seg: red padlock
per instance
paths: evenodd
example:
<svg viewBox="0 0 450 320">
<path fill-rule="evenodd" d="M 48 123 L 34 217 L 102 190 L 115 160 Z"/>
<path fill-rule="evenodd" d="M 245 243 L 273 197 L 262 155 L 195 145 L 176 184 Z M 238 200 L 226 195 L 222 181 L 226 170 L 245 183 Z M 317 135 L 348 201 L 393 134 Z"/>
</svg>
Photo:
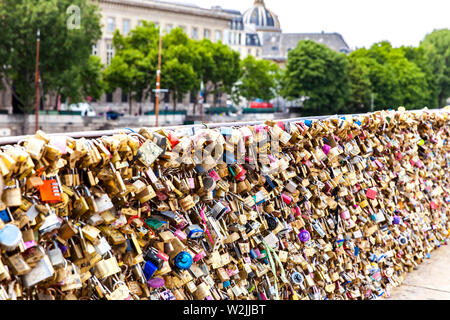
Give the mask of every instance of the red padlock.
<svg viewBox="0 0 450 320">
<path fill-rule="evenodd" d="M 366 197 L 372 200 L 374 200 L 376 196 L 377 192 L 378 191 L 368 188 L 370 189 L 367 189 L 366 193 Z"/>
</svg>

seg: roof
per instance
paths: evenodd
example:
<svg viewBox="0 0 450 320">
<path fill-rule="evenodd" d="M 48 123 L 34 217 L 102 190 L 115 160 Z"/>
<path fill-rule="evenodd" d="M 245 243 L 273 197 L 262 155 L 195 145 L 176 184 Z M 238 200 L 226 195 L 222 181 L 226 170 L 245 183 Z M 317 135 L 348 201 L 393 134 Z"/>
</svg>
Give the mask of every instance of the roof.
<svg viewBox="0 0 450 320">
<path fill-rule="evenodd" d="M 262 56 L 266 59 L 274 59 L 278 60 L 281 58 L 287 59 L 288 52 L 296 47 L 299 41 L 306 40 L 311 40 L 325 45 L 329 48 L 337 52 L 349 53 L 351 50 L 343 38 L 339 33 L 263 33 L 263 43 Z"/>
<path fill-rule="evenodd" d="M 168 2 L 153 0 L 98 0 L 99 4 L 103 3 L 107 3 L 126 6 L 127 5 L 146 8 L 166 11 L 199 16 L 231 21 L 235 14 L 232 14 L 221 10 L 209 9 L 201 8 L 194 4 L 186 3 L 180 3 Z"/>
<path fill-rule="evenodd" d="M 280 25 L 278 17 L 272 11 L 265 7 L 264 1 L 255 1 L 252 7 L 244 12 L 243 16 L 244 24 L 250 25 L 254 25 L 258 28 L 275 29 L 280 29 Z"/>
</svg>

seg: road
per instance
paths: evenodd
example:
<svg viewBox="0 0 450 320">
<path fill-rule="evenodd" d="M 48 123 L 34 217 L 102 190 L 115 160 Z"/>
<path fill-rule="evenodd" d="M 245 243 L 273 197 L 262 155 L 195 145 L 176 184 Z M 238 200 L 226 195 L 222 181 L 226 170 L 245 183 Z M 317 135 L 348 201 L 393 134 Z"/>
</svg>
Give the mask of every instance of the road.
<svg viewBox="0 0 450 320">
<path fill-rule="evenodd" d="M 385 300 L 450 300 L 450 245 L 444 245 L 439 248 L 431 252 L 431 258 L 425 260 L 412 272 L 407 274 L 404 281 L 399 287 L 390 290 L 391 296 Z"/>
</svg>

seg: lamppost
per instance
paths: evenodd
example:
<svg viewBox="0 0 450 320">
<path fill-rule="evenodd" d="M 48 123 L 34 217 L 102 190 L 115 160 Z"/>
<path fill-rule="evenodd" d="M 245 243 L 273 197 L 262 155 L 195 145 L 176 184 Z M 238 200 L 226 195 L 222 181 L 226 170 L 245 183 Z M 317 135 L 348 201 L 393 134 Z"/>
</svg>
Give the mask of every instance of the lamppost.
<svg viewBox="0 0 450 320">
<path fill-rule="evenodd" d="M 36 60 L 35 81 L 36 98 L 35 117 L 35 131 L 37 131 L 39 127 L 38 128 L 39 110 L 40 101 L 39 84 L 39 77 L 40 79 L 39 72 L 39 60 L 40 40 L 40 31 L 38 27 L 37 34 L 37 41 Z"/>
</svg>

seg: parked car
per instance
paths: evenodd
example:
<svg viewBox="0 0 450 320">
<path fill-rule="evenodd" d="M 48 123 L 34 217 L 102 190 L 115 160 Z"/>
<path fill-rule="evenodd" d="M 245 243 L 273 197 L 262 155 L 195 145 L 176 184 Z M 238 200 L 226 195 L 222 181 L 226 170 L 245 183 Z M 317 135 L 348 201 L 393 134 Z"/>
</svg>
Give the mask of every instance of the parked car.
<svg viewBox="0 0 450 320">
<path fill-rule="evenodd" d="M 252 101 L 250 104 L 250 108 L 272 108 L 274 107 L 272 103 L 268 102 L 258 101 Z"/>
<path fill-rule="evenodd" d="M 122 116 L 124 115 L 118 112 L 114 111 L 111 110 L 111 111 L 106 112 L 106 119 L 109 120 L 116 120 L 121 116 Z"/>
<path fill-rule="evenodd" d="M 61 111 L 81 112 L 81 116 L 93 117 L 97 115 L 94 109 L 88 103 L 84 102 L 80 103 L 77 103 L 71 104 L 67 106 L 66 104 L 61 104 L 60 112 Z"/>
</svg>

